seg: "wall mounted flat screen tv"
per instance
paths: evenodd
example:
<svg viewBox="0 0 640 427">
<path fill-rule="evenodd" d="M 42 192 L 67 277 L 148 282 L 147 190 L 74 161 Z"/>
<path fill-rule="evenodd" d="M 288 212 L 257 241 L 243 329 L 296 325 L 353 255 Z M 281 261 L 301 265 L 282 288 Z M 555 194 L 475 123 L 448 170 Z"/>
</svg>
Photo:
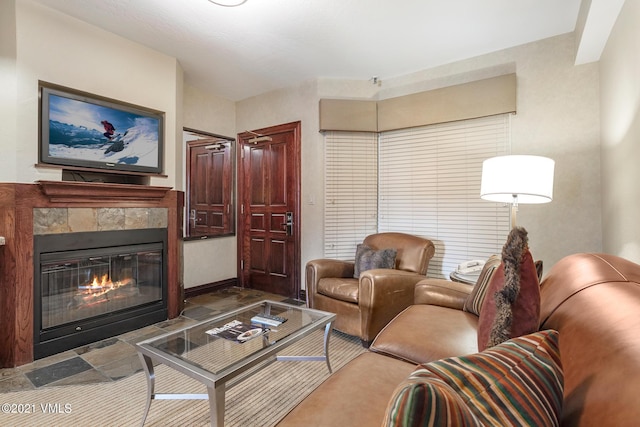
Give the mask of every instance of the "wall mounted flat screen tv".
<svg viewBox="0 0 640 427">
<path fill-rule="evenodd" d="M 144 173 L 145 174 L 161 174 L 163 170 L 164 113 L 158 111 L 90 94 L 48 83 L 40 82 L 40 137 L 39 154 L 41 163 L 52 165 Z"/>
</svg>

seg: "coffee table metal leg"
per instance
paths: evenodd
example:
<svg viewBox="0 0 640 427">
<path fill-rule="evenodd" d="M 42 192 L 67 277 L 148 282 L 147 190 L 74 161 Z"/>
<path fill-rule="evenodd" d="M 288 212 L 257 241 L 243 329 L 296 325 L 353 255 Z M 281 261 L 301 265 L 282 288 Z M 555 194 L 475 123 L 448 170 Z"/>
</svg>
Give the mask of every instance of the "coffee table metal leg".
<svg viewBox="0 0 640 427">
<path fill-rule="evenodd" d="M 277 355 L 276 358 L 277 361 L 325 361 L 330 374 L 332 373 L 332 370 L 329 357 L 329 342 L 332 331 L 333 330 L 331 321 L 325 325 L 323 349 L 323 356 L 307 356 L 285 355 Z"/>
<path fill-rule="evenodd" d="M 323 352 L 330 375 L 332 373 L 332 369 L 330 364 L 329 353 L 329 340 L 331 335 L 332 329 L 332 322 L 329 322 L 325 327 L 324 341 L 324 345 Z"/>
<path fill-rule="evenodd" d="M 209 399 L 211 427 L 223 427 L 224 423 L 225 395 L 225 384 L 219 384 L 214 387 L 208 387 L 208 394 L 187 394 L 175 393 L 155 394 L 155 376 L 153 362 L 149 357 L 141 353 L 138 353 L 142 362 L 142 365 L 147 377 L 147 399 L 141 423 L 141 427 L 144 425 L 149 412 L 152 400 L 157 399 Z"/>
<path fill-rule="evenodd" d="M 214 387 L 207 387 L 209 399 L 210 412 L 211 424 L 212 427 L 224 427 L 225 405 L 225 384 L 220 384 Z"/>
<path fill-rule="evenodd" d="M 139 353 L 143 368 L 146 374 L 147 380 L 147 397 L 145 409 L 140 426 L 144 426 L 150 407 L 152 399 L 154 395 L 155 387 L 155 376 L 153 364 L 151 359 L 144 355 Z"/>
</svg>

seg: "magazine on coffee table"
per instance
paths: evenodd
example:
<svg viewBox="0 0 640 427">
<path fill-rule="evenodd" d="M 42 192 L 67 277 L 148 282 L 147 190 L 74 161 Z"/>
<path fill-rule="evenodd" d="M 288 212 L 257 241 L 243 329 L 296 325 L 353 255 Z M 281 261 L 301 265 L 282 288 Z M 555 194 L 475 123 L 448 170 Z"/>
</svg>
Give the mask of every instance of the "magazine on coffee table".
<svg viewBox="0 0 640 427">
<path fill-rule="evenodd" d="M 244 323 L 238 320 L 234 320 L 220 327 L 207 330 L 206 333 L 214 337 L 218 337 L 237 342 L 243 343 L 251 339 L 262 335 L 265 331 L 265 329 L 250 324 Z"/>
</svg>

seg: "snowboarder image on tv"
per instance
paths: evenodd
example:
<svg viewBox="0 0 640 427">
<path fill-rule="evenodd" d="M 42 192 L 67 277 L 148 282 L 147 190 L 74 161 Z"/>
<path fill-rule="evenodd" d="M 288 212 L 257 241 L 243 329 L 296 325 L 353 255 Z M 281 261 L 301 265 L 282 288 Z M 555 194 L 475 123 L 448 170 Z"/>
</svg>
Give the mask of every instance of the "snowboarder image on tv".
<svg viewBox="0 0 640 427">
<path fill-rule="evenodd" d="M 123 150 L 125 146 L 124 140 L 123 142 L 120 134 L 114 135 L 116 129 L 111 123 L 106 120 L 102 120 L 101 123 L 104 126 L 105 132 L 103 135 L 107 137 L 112 144 L 109 146 L 105 152 L 105 154 L 112 152 L 119 152 Z M 128 129 L 122 136 L 126 136 L 128 132 Z"/>
<path fill-rule="evenodd" d="M 115 128 L 111 123 L 106 120 L 102 120 L 101 123 L 104 127 L 105 131 L 103 135 L 109 140 L 112 140 L 116 129 Z"/>
</svg>

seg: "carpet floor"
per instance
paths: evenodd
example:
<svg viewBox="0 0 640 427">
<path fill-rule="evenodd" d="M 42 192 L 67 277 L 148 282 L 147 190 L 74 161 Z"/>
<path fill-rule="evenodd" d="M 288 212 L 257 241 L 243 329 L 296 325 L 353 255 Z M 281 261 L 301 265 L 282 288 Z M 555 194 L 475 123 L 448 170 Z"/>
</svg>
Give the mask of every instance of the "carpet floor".
<svg viewBox="0 0 640 427">
<path fill-rule="evenodd" d="M 0 416 L 0 425 L 13 426 L 139 426 L 144 409 L 147 389 L 144 373 L 140 372 L 117 382 L 86 385 L 52 387 L 43 389 L 0 394 L 2 409 Z M 226 392 L 225 426 L 247 426 L 264 427 L 273 426 L 298 403 L 326 379 L 329 375 L 325 362 L 273 362 Z M 210 422 L 208 400 L 153 400 L 145 426 L 167 427 L 176 426 L 208 426 Z M 205 386 L 164 365 L 156 366 L 156 393 L 206 393 Z M 330 341 L 329 354 L 332 367 L 334 372 L 365 350 L 357 339 L 334 331 Z M 322 339 L 323 331 L 319 330 L 290 346 L 279 354 L 302 355 L 322 355 Z"/>
</svg>

